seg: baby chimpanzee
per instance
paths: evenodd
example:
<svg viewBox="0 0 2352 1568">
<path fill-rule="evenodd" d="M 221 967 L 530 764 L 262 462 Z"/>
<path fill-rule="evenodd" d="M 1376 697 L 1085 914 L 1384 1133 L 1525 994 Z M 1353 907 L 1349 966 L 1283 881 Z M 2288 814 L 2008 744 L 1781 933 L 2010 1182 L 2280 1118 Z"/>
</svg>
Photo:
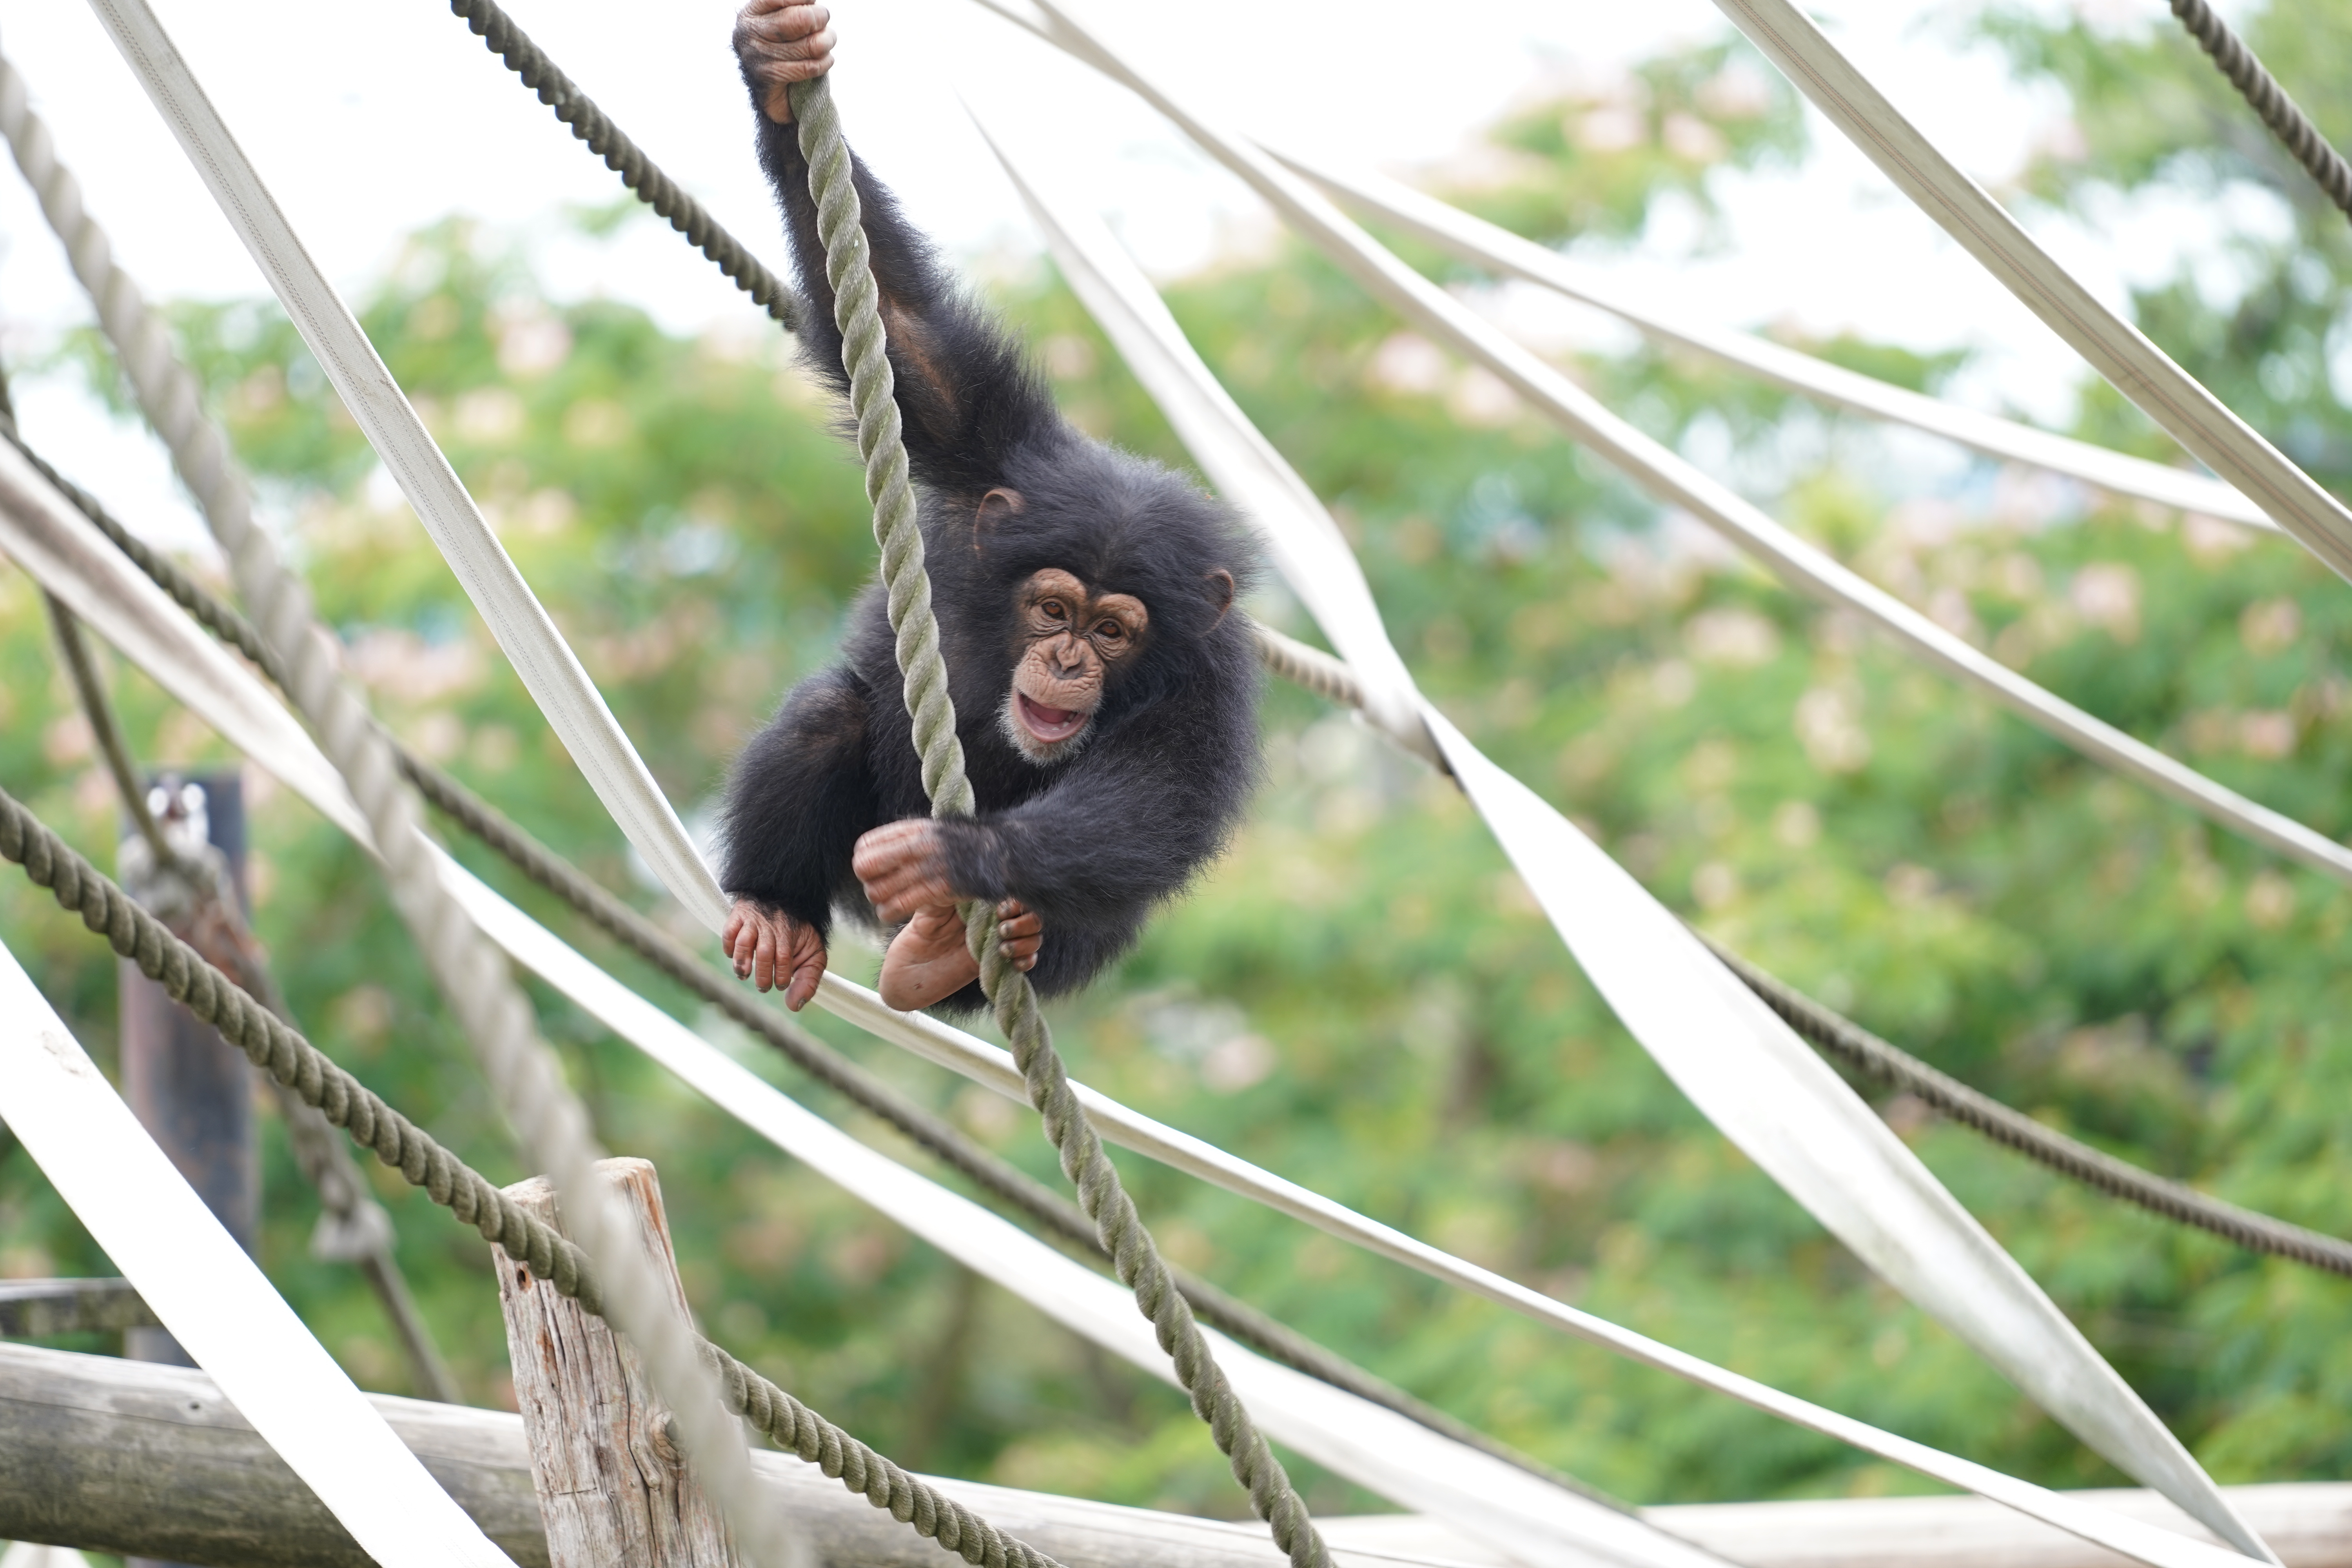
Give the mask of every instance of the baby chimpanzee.
<svg viewBox="0 0 2352 1568">
<path fill-rule="evenodd" d="M 740 974 L 802 1006 L 821 980 L 835 906 L 898 926 L 883 965 L 881 994 L 895 1007 L 973 1008 L 982 1001 L 955 902 L 997 900 L 1008 948 L 1045 995 L 1077 988 L 1130 946 L 1152 907 L 1181 888 L 1228 838 L 1257 773 L 1257 671 L 1247 627 L 1232 608 L 1254 565 L 1251 549 L 1232 515 L 1178 474 L 1091 439 L 1064 422 L 1024 353 L 961 289 L 862 164 L 856 173 L 920 510 L 933 596 L 977 816 L 929 817 L 882 597 L 870 587 L 853 610 L 843 661 L 799 684 L 735 763 L 726 797 L 724 886 L 736 900 L 722 938 Z M 751 0 L 739 17 L 734 44 L 758 113 L 760 154 L 785 214 L 807 308 L 803 342 L 811 364 L 845 393 L 840 338 L 785 87 L 829 69 L 833 39 L 826 11 L 807 0 Z"/>
</svg>

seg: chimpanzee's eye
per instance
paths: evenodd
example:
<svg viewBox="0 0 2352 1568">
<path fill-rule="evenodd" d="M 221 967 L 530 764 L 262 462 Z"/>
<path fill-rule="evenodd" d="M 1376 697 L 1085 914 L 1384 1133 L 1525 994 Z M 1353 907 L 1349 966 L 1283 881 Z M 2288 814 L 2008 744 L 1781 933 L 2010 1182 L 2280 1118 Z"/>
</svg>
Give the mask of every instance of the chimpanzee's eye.
<svg viewBox="0 0 2352 1568">
<path fill-rule="evenodd" d="M 1048 598 L 1041 601 L 1038 607 L 1046 617 L 1058 623 L 1067 620 L 1067 610 L 1058 599 Z"/>
<path fill-rule="evenodd" d="M 1096 635 L 1106 642 L 1116 643 L 1124 638 L 1127 631 L 1122 625 L 1115 620 L 1107 619 L 1097 626 Z"/>
</svg>

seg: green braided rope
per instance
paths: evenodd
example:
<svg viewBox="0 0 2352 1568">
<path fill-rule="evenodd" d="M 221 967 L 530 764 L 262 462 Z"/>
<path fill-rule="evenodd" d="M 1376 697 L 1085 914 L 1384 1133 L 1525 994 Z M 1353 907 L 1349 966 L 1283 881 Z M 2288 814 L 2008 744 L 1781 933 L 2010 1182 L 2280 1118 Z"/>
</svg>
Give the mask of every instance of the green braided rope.
<svg viewBox="0 0 2352 1568">
<path fill-rule="evenodd" d="M 925 787 L 937 816 L 971 816 L 973 809 L 934 614 L 875 279 L 846 146 L 825 78 L 793 87 L 791 99 L 826 260 L 881 562 L 881 573 Z M 1288 1478 L 1223 1374 L 1075 1095 L 1027 978 L 1003 955 L 993 906 L 976 900 L 961 908 L 982 984 L 1062 1164 L 1122 1282 L 1131 1289 L 1199 1417 L 1207 1424 L 1255 1510 L 1296 1568 L 1328 1568 L 1329 1552 Z"/>
<path fill-rule="evenodd" d="M 0 789 L 0 852 L 190 1012 L 404 1178 L 588 1311 L 603 1316 L 602 1287 L 584 1251 L 423 1131 L 237 985 L 57 837 L 23 804 Z M 725 1405 L 777 1443 L 978 1568 L 1060 1568 L 1055 1560 L 1002 1531 L 872 1450 L 699 1335 L 697 1348 L 719 1379 Z"/>
</svg>

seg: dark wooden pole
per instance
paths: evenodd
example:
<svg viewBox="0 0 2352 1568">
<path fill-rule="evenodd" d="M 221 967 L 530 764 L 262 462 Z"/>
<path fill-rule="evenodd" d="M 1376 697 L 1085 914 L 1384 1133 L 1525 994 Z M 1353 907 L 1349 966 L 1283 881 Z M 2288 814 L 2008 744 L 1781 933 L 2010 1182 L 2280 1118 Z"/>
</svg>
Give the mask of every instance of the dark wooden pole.
<svg viewBox="0 0 2352 1568">
<path fill-rule="evenodd" d="M 170 999 L 159 985 L 124 960 L 120 966 L 121 1070 L 122 1092 L 134 1112 L 217 1218 L 250 1254 L 258 1241 L 259 1177 L 252 1070 L 245 1056 Z M 227 773 L 183 778 L 162 774 L 155 783 L 174 796 L 157 816 L 170 834 L 201 809 L 209 841 L 228 858 L 242 901 L 245 897 L 246 826 L 239 778 Z M 126 1352 L 134 1359 L 185 1366 L 194 1364 L 170 1335 L 161 1329 L 140 1328 L 126 1332 Z"/>
</svg>

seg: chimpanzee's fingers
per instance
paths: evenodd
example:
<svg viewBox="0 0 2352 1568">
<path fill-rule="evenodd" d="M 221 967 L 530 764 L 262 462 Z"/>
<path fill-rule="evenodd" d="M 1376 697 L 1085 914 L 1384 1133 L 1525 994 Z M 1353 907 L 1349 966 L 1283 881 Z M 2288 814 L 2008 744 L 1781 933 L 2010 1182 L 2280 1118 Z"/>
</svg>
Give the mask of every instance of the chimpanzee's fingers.
<svg viewBox="0 0 2352 1568">
<path fill-rule="evenodd" d="M 924 908 L 936 904 L 940 900 L 925 896 L 925 889 L 919 879 L 905 879 L 887 886 L 876 885 L 868 888 L 868 897 L 879 917 L 886 921 L 895 923 L 908 921 Z"/>
<path fill-rule="evenodd" d="M 800 1011 L 815 994 L 826 968 L 824 953 L 821 951 L 813 957 L 803 957 L 793 971 L 784 999 L 788 1011 Z"/>
<path fill-rule="evenodd" d="M 770 81 L 803 79 L 808 76 L 819 74 L 829 66 L 837 37 L 829 28 L 794 35 L 783 34 L 782 20 L 770 27 L 755 28 L 752 37 L 760 58 L 762 78 Z"/>
<path fill-rule="evenodd" d="M 885 868 L 905 860 L 922 858 L 930 853 L 930 842 L 936 830 L 928 819 L 915 818 L 892 822 L 873 829 L 861 836 L 853 848 L 853 867 L 862 879 L 873 878 Z"/>
<path fill-rule="evenodd" d="M 760 934 L 755 951 L 752 979 L 756 989 L 763 993 L 772 989 L 779 977 L 778 971 L 782 946 L 773 922 L 763 920 L 760 925 Z"/>
<path fill-rule="evenodd" d="M 774 13 L 772 20 L 763 23 L 763 29 L 772 28 L 783 38 L 805 38 L 824 29 L 831 19 L 829 12 L 822 4 L 792 4 Z"/>
</svg>

